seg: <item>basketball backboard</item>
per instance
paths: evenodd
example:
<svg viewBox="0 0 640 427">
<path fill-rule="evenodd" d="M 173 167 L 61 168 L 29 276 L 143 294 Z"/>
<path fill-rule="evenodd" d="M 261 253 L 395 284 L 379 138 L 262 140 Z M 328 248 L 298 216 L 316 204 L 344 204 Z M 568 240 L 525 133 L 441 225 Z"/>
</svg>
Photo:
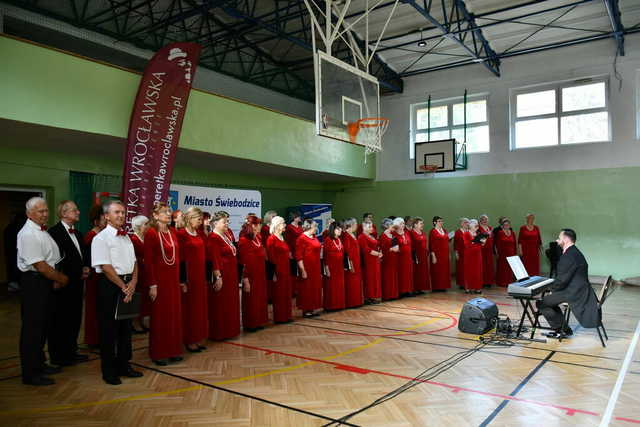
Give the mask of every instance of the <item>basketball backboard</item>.
<svg viewBox="0 0 640 427">
<path fill-rule="evenodd" d="M 457 144 L 455 139 L 444 140 L 416 143 L 415 146 L 415 151 L 414 164 L 415 174 L 422 174 L 436 172 L 451 172 L 456 170 L 456 161 L 457 155 L 460 150 L 456 147 L 462 144 Z M 431 171 L 424 170 L 424 167 L 433 166 L 435 170 Z"/>
</svg>

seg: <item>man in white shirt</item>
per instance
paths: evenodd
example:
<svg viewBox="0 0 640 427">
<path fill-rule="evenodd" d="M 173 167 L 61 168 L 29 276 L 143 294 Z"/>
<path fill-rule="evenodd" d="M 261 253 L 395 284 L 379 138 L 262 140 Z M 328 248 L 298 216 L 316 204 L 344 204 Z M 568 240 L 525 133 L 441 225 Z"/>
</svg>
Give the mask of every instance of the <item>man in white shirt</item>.
<svg viewBox="0 0 640 427">
<path fill-rule="evenodd" d="M 99 275 L 97 294 L 97 314 L 99 330 L 101 359 L 101 366 L 103 379 L 107 384 L 116 385 L 121 384 L 120 377 L 141 377 L 143 373 L 133 370 L 129 362 L 132 356 L 131 339 L 131 320 L 116 320 L 116 308 L 119 302 L 128 304 L 131 300 L 137 284 L 138 269 L 133 245 L 129 237 L 122 227 L 125 221 L 125 207 L 122 202 L 113 200 L 105 203 L 103 209 L 108 225 L 93 239 L 91 247 L 91 264 Z"/>
<path fill-rule="evenodd" d="M 51 290 L 60 288 L 68 284 L 68 277 L 62 273 L 56 270 L 56 265 L 61 259 L 59 249 L 55 242 L 47 232 L 48 208 L 46 201 L 38 196 L 28 200 L 26 204 L 26 212 L 28 219 L 18 234 L 17 243 L 17 264 L 21 274 L 21 311 L 22 323 L 20 339 L 20 351 L 23 383 L 37 386 L 50 385 L 55 383 L 47 374 L 57 373 L 61 369 L 45 365 L 44 348 L 46 336 L 46 330 L 50 315 Z"/>
<path fill-rule="evenodd" d="M 60 222 L 53 226 L 48 231 L 58 246 L 63 259 L 60 263 L 61 271 L 69 277 L 68 285 L 53 292 L 53 313 L 51 325 L 48 335 L 48 348 L 52 363 L 61 366 L 68 366 L 88 360 L 88 356 L 78 353 L 77 341 L 82 319 L 84 282 L 90 271 L 90 260 L 81 233 L 74 227 L 80 218 L 80 212 L 75 203 L 69 200 L 64 200 L 58 204 L 57 212 Z"/>
</svg>

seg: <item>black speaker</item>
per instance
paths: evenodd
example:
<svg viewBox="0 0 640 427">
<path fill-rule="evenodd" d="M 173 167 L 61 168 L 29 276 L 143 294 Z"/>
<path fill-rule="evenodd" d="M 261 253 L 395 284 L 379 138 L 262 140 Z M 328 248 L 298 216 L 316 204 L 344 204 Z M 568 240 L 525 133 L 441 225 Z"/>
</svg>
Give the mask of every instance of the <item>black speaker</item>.
<svg viewBox="0 0 640 427">
<path fill-rule="evenodd" d="M 484 298 L 475 298 L 465 303 L 460 314 L 458 325 L 459 331 L 466 333 L 480 335 L 485 333 L 495 327 L 498 317 L 498 307 L 491 301 Z"/>
</svg>

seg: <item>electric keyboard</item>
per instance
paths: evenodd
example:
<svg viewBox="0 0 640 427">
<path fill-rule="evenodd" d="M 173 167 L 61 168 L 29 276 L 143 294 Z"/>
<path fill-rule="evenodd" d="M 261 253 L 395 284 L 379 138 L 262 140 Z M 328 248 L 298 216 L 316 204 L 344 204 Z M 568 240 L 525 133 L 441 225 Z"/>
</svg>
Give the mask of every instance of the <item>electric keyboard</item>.
<svg viewBox="0 0 640 427">
<path fill-rule="evenodd" d="M 514 297 L 532 297 L 542 293 L 544 291 L 554 282 L 554 279 L 545 277 L 534 276 L 527 279 L 509 284 L 508 289 L 508 295 Z"/>
</svg>

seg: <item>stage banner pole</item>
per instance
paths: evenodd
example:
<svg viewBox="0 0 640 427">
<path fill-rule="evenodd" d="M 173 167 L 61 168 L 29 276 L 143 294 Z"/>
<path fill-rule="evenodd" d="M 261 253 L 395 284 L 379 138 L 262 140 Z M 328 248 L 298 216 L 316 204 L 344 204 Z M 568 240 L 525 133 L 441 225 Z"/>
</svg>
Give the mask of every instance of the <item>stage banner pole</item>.
<svg viewBox="0 0 640 427">
<path fill-rule="evenodd" d="M 175 158 L 188 99 L 199 57 L 201 46 L 195 43 L 174 43 L 164 47 L 157 52 L 147 65 L 139 86 L 130 121 L 127 144 L 124 153 L 122 199 L 126 206 L 126 229 L 130 231 L 132 218 L 138 215 L 150 216 L 154 203 L 160 201 L 167 203 Z"/>
</svg>

